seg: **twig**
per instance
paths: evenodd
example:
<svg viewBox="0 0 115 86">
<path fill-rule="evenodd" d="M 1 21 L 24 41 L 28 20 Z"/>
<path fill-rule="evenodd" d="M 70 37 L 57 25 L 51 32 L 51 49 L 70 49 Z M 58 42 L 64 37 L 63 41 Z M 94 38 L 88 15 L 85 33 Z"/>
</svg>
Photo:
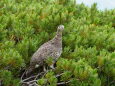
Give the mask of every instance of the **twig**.
<svg viewBox="0 0 115 86">
<path fill-rule="evenodd" d="M 2 80 L 0 80 L 0 86 L 2 85 Z"/>
<path fill-rule="evenodd" d="M 62 74 L 58 74 L 54 77 L 58 77 L 64 74 L 65 73 L 60 73 Z"/>
<path fill-rule="evenodd" d="M 42 73 L 38 73 L 35 78 L 34 80 L 36 80 L 38 77 L 39 76 L 43 73 L 45 72 L 40 72 Z"/>
<path fill-rule="evenodd" d="M 24 80 L 21 80 L 21 82 L 20 83 L 25 83 L 25 84 L 29 84 L 33 82 L 36 82 L 37 80 L 36 81 L 37 77 L 43 73 L 45 72 L 42 72 L 37 74 L 38 75 L 32 76 L 25 79 Z M 34 80 L 28 81 L 27 80 L 28 80 L 35 77 L 35 79 Z M 26 82 L 27 81 L 27 82 Z"/>
<path fill-rule="evenodd" d="M 36 86 L 40 86 L 36 83 L 31 83 L 33 84 L 29 84 L 29 86 L 34 86 L 32 85 Z"/>
<path fill-rule="evenodd" d="M 37 75 L 33 76 L 27 78 L 21 81 L 23 81 L 24 82 L 32 78 L 37 77 L 35 76 Z"/>
<path fill-rule="evenodd" d="M 31 80 L 33 81 L 23 82 L 22 83 L 22 84 L 26 84 L 31 85 L 29 84 L 34 83 L 38 81 L 36 80 Z"/>
<path fill-rule="evenodd" d="M 115 82 L 115 81 L 114 79 L 111 83 L 110 81 L 110 85 L 114 84 Z"/>
<path fill-rule="evenodd" d="M 58 85 L 61 85 L 70 83 L 71 81 L 72 80 L 66 82 L 62 82 L 56 84 Z"/>
<path fill-rule="evenodd" d="M 22 84 L 28 84 L 30 86 L 36 85 L 37 86 L 36 82 L 37 82 L 37 79 L 41 74 L 43 78 L 47 74 L 47 72 L 49 72 L 50 70 L 48 70 L 44 72 L 38 73 L 37 75 L 31 76 L 25 79 L 23 79 L 24 74 L 26 73 L 26 69 L 23 74 L 22 74 L 20 83 L 22 83 Z M 62 74 L 56 75 L 56 77 L 58 77 L 61 76 Z M 32 80 L 28 81 L 27 80 L 32 79 Z M 53 70 L 55 70 L 54 68 Z M 52 70 L 52 69 L 51 69 Z M 44 73 L 44 74 L 43 73 Z M 43 74 L 43 75 L 42 74 Z M 32 78 L 33 78 L 33 79 Z"/>
<path fill-rule="evenodd" d="M 10 64 L 9 66 L 7 66 L 3 69 L 8 70 L 11 66 Z"/>
<path fill-rule="evenodd" d="M 37 82 L 37 80 L 33 80 L 31 81 L 26 82 L 29 83 Z"/>
<path fill-rule="evenodd" d="M 43 77 L 47 74 L 49 70 L 47 70 L 42 77 Z"/>
<path fill-rule="evenodd" d="M 21 77 L 21 82 L 22 80 L 24 75 L 26 71 L 27 70 L 25 70 Z"/>
</svg>

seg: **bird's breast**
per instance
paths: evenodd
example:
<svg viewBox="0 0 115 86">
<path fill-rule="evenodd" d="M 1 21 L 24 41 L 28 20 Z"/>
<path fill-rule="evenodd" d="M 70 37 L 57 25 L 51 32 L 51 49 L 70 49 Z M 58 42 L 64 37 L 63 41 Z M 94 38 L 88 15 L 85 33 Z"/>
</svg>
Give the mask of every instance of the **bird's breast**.
<svg viewBox="0 0 115 86">
<path fill-rule="evenodd" d="M 62 52 L 62 48 L 59 49 L 57 49 L 53 51 L 51 55 L 52 55 L 52 57 L 56 58 L 57 60 L 58 56 L 59 58 Z"/>
</svg>

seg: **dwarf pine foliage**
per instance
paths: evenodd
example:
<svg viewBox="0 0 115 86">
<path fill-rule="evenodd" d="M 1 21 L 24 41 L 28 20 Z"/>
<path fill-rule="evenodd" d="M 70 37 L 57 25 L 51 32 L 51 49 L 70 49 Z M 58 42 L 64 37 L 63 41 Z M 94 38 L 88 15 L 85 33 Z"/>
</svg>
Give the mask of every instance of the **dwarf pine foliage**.
<svg viewBox="0 0 115 86">
<path fill-rule="evenodd" d="M 65 27 L 63 34 L 63 52 L 60 59 L 56 63 L 56 67 L 55 71 L 48 71 L 42 78 L 38 79 L 37 84 L 44 86 L 57 86 L 59 82 L 69 82 L 65 86 L 114 86 L 115 84 L 115 9 L 111 10 L 107 10 L 101 11 L 97 9 L 96 4 L 93 4 L 90 8 L 82 4 L 78 4 L 73 0 L 0 0 L 0 82 L 2 82 L 3 86 L 20 86 L 19 82 L 20 80 L 20 75 L 23 69 L 28 67 L 30 59 L 33 54 L 39 47 L 41 45 L 54 37 L 56 31 L 57 25 L 63 24 Z M 63 74 L 59 77 L 55 76 L 58 74 Z"/>
</svg>

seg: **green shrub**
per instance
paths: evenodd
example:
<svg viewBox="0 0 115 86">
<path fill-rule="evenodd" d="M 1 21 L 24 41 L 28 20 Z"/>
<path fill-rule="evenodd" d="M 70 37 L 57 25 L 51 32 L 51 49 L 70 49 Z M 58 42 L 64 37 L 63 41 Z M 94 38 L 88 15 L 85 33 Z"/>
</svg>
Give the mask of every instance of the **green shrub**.
<svg viewBox="0 0 115 86">
<path fill-rule="evenodd" d="M 45 76 L 38 80 L 38 84 L 43 85 L 52 86 L 56 86 L 58 82 L 63 82 L 70 81 L 69 86 L 113 86 L 115 79 L 115 21 L 114 23 L 115 17 L 115 9 L 111 10 L 107 10 L 101 11 L 97 9 L 96 4 L 92 4 L 91 9 L 83 4 L 76 4 L 74 0 L 1 0 L 0 3 L 0 80 L 2 80 L 4 86 L 19 86 L 20 76 L 21 69 L 29 66 L 29 62 L 31 57 L 36 50 L 40 47 L 40 45 L 46 42 L 54 37 L 58 24 L 62 24 L 66 27 L 63 33 L 63 51 L 62 55 L 60 59 L 56 64 L 56 71 L 49 71 Z M 59 74 L 64 73 L 58 79 L 55 75 Z"/>
</svg>

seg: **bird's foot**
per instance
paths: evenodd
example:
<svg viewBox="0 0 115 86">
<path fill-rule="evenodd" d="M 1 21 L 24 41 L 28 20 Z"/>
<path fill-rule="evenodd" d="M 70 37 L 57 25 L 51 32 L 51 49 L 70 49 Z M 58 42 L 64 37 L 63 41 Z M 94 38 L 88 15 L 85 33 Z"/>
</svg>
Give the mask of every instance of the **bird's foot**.
<svg viewBox="0 0 115 86">
<path fill-rule="evenodd" d="M 37 64 L 36 63 L 35 68 L 38 68 L 40 66 Z"/>
<path fill-rule="evenodd" d="M 45 66 L 43 68 L 44 73 L 45 72 L 47 71 L 47 70 Z"/>
<path fill-rule="evenodd" d="M 50 68 L 54 70 L 55 68 L 53 63 L 51 66 L 50 64 Z"/>
</svg>

